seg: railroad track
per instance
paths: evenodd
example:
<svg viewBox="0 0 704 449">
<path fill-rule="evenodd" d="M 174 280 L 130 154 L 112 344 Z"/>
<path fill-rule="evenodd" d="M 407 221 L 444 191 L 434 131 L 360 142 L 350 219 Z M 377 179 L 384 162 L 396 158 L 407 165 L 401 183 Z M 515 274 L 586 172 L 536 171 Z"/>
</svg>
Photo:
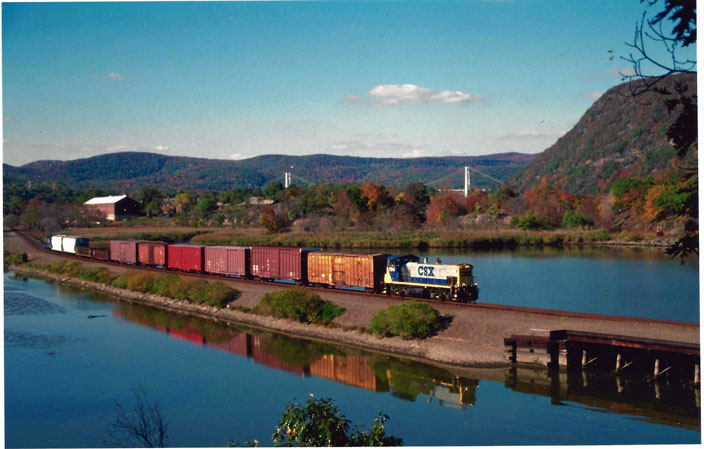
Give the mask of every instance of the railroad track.
<svg viewBox="0 0 704 449">
<path fill-rule="evenodd" d="M 426 298 L 419 298 L 413 297 L 407 299 L 412 299 L 440 305 L 447 308 L 469 307 L 479 309 L 528 313 L 575 318 L 606 320 L 610 321 L 669 324 L 688 327 L 699 327 L 699 323 L 693 323 L 633 317 L 544 309 L 520 306 L 473 302 L 464 303 Z M 227 280 L 239 283 L 260 285 L 265 284 L 275 288 L 291 288 L 294 284 L 243 279 L 231 277 L 208 274 L 174 271 L 139 265 L 128 265 L 116 262 L 97 260 L 65 253 L 60 253 L 46 249 L 43 244 L 33 237 L 22 231 L 10 230 L 5 232 L 15 232 L 20 238 L 34 249 L 43 253 L 50 254 L 64 258 L 132 269 L 162 273 L 177 273 L 181 275 L 198 278 Z M 406 298 L 382 294 L 350 290 L 310 286 L 306 286 L 307 289 L 322 292 L 369 297 L 392 299 L 402 302 Z"/>
</svg>

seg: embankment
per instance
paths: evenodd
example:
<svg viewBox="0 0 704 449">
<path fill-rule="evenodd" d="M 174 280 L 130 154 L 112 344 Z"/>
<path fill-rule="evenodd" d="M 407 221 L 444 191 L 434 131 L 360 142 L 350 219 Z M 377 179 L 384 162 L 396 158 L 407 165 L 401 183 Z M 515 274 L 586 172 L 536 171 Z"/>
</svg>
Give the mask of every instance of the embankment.
<svg viewBox="0 0 704 449">
<path fill-rule="evenodd" d="M 280 319 L 243 312 L 230 308 L 221 308 L 188 302 L 157 295 L 117 288 L 110 285 L 83 280 L 48 272 L 34 268 L 21 266 L 13 266 L 9 268 L 14 272 L 47 279 L 97 292 L 124 301 L 143 304 L 179 313 L 183 313 L 221 321 L 264 329 L 288 335 L 329 342 L 371 351 L 445 365 L 483 367 L 489 368 L 509 366 L 502 356 L 498 361 L 495 357 L 487 357 L 480 351 L 472 355 L 463 347 L 455 344 L 443 345 L 441 341 L 423 340 L 404 340 L 400 338 L 379 338 L 359 330 L 351 330 L 340 327 L 324 327 L 299 323 L 291 320 Z"/>
</svg>

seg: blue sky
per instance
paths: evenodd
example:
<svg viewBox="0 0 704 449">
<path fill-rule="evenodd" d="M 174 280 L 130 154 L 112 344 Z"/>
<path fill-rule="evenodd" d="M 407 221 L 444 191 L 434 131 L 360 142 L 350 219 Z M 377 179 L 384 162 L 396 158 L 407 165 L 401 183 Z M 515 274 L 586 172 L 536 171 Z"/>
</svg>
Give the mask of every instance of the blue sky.
<svg viewBox="0 0 704 449">
<path fill-rule="evenodd" d="M 41 159 L 73 159 L 118 151 L 148 151 L 209 158 L 238 159 L 263 154 L 329 154 L 389 157 L 479 155 L 510 151 L 536 153 L 544 150 L 571 128 L 601 93 L 622 81 L 617 72 L 631 68 L 618 56 L 625 56 L 644 7 L 638 0 L 540 1 L 464 1 L 370 2 L 2 3 L 3 161 L 15 165 Z"/>
</svg>

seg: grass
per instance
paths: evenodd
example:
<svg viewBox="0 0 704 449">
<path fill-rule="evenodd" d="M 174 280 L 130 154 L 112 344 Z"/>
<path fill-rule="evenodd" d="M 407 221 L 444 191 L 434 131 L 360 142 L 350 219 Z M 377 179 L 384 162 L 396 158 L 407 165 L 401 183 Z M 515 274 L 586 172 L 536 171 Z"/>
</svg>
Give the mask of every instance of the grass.
<svg viewBox="0 0 704 449">
<path fill-rule="evenodd" d="M 318 247 L 331 249 L 352 248 L 382 249 L 399 248 L 416 248 L 422 250 L 430 248 L 467 249 L 477 250 L 510 249 L 521 247 L 561 246 L 566 243 L 576 243 L 606 241 L 611 239 L 611 235 L 606 231 L 601 230 L 593 231 L 566 230 L 558 231 L 464 231 L 366 232 L 345 231 L 322 233 L 298 233 L 266 234 L 242 233 L 230 230 L 223 230 L 197 236 L 192 239 L 193 243 L 212 245 L 285 245 Z"/>
</svg>

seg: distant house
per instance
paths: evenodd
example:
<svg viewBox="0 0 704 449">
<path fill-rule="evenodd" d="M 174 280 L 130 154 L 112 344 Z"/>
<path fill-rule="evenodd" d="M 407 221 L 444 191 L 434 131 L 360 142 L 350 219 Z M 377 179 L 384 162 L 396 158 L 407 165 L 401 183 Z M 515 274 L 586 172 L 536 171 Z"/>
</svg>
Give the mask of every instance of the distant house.
<svg viewBox="0 0 704 449">
<path fill-rule="evenodd" d="M 94 209 L 104 214 L 107 220 L 113 221 L 127 219 L 139 216 L 140 208 L 139 203 L 125 195 L 119 196 L 96 197 L 89 200 L 84 203 L 84 207 Z"/>
</svg>

